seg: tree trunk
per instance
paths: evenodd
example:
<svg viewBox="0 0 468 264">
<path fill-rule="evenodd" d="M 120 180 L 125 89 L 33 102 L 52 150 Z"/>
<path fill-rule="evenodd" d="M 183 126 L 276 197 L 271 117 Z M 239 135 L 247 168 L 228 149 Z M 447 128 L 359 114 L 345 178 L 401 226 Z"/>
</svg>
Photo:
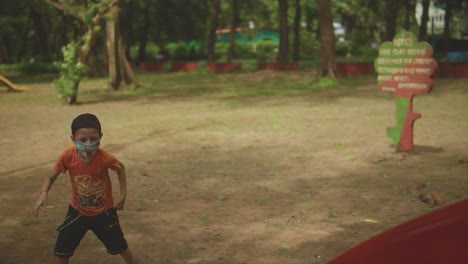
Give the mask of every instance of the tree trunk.
<svg viewBox="0 0 468 264">
<path fill-rule="evenodd" d="M 58 34 L 55 45 L 57 47 L 59 47 L 54 55 L 55 58 L 60 58 L 61 55 L 60 48 L 64 46 L 69 42 L 67 34 L 69 29 L 69 24 L 71 24 L 67 18 L 63 13 L 62 14 L 61 12 L 59 21 L 61 24 L 58 31 L 60 31 L 56 34 Z"/>
<path fill-rule="evenodd" d="M 399 1 L 395 0 L 386 0 L 385 3 L 385 41 L 392 41 L 394 37 L 396 34 L 396 24 L 398 15 L 399 7 Z"/>
<path fill-rule="evenodd" d="M 109 61 L 109 80 L 108 85 L 110 89 L 117 90 L 120 88 L 121 81 L 124 80 L 128 84 L 134 84 L 138 87 L 140 85 L 135 76 L 125 55 L 120 34 L 119 25 L 119 14 L 120 10 L 118 6 L 115 5 L 111 7 L 106 23 L 106 32 L 107 38 L 106 42 L 107 46 Z"/>
<path fill-rule="evenodd" d="M 138 52 L 136 60 L 136 65 L 138 65 L 146 60 L 146 47 L 148 42 L 148 38 L 150 22 L 150 5 L 148 1 L 144 8 L 143 15 L 143 23 L 141 37 L 139 44 Z"/>
<path fill-rule="evenodd" d="M 81 82 L 78 82 L 74 85 L 73 90 L 73 94 L 67 97 L 67 103 L 70 105 L 75 105 L 77 103 L 77 99 L 79 84 Z"/>
<path fill-rule="evenodd" d="M 9 54 L 11 54 L 11 46 L 9 42 L 8 41 L 9 36 L 5 34 L 1 34 L 0 36 L 0 40 L 4 41 L 3 42 L 3 45 L 0 45 L 0 64 L 2 64 L 11 63 L 11 58 Z"/>
<path fill-rule="evenodd" d="M 131 58 L 131 54 L 130 52 L 131 48 L 134 43 L 134 36 L 132 28 L 133 23 L 125 23 L 125 28 L 124 26 L 125 33 L 124 37 L 125 41 L 124 45 L 125 47 L 125 54 L 126 58 Z M 126 18 L 131 19 L 136 15 L 134 11 L 135 11 L 135 1 L 127 1 L 127 3 L 125 7 L 126 13 Z"/>
<path fill-rule="evenodd" d="M 313 28 L 312 25 L 314 17 L 314 15 L 312 7 L 308 5 L 306 5 L 305 9 L 305 13 L 306 19 L 305 17 L 306 23 L 306 31 L 309 32 L 313 32 Z"/>
<path fill-rule="evenodd" d="M 239 11 L 238 0 L 232 0 L 232 20 L 231 24 L 230 41 L 227 57 L 227 63 L 231 63 L 233 59 L 235 51 L 234 52 L 235 44 L 235 39 L 237 31 L 237 27 L 239 22 Z"/>
<path fill-rule="evenodd" d="M 208 49 L 207 59 L 208 63 L 212 63 L 215 62 L 215 50 L 216 34 L 216 30 L 218 26 L 218 20 L 220 12 L 220 0 L 212 0 L 213 10 L 211 25 L 209 35 L 208 45 L 207 49 Z"/>
<path fill-rule="evenodd" d="M 106 41 L 108 57 L 109 77 L 108 87 L 113 90 L 118 90 L 120 86 L 122 80 L 120 60 L 118 58 L 118 35 L 117 31 L 118 31 L 117 27 L 116 14 L 113 14 L 113 17 L 108 19 L 106 23 Z M 115 10 L 110 10 L 113 11 L 115 12 Z"/>
<path fill-rule="evenodd" d="M 42 15 L 33 7 L 30 7 L 30 13 L 33 24 L 39 40 L 39 45 L 40 53 L 43 57 L 45 60 L 50 61 L 51 57 L 51 53 L 50 46 L 48 42 L 48 36 L 44 24 Z"/>
<path fill-rule="evenodd" d="M 421 21 L 419 33 L 419 41 L 427 41 L 428 36 L 427 33 L 427 24 L 429 20 L 429 10 L 430 0 L 422 0 L 423 10 L 422 16 L 421 17 Z"/>
<path fill-rule="evenodd" d="M 0 64 L 3 64 L 10 63 L 9 50 L 8 45 L 7 38 L 4 34 L 0 35 L 0 39 L 3 41 L 3 45 L 0 45 Z"/>
<path fill-rule="evenodd" d="M 23 58 L 27 44 L 28 36 L 27 36 L 30 29 L 31 17 L 31 11 L 29 8 L 29 11 L 27 15 L 26 23 L 24 23 L 19 43 L 17 44 L 16 55 L 16 61 L 20 62 Z M 8 45 L 9 42 L 5 41 L 4 43 Z M 8 47 L 8 50 L 11 50 L 10 47 Z"/>
<path fill-rule="evenodd" d="M 85 29 L 88 35 L 83 44 L 79 50 L 79 61 L 84 64 L 88 66 L 89 70 L 89 74 L 92 76 L 96 76 L 100 73 L 98 67 L 96 64 L 96 59 L 94 58 L 93 49 L 95 48 L 97 40 L 99 35 L 95 28 L 100 26 L 103 18 L 104 18 L 104 13 L 98 13 L 92 20 L 89 24 L 87 24 Z"/>
<path fill-rule="evenodd" d="M 410 31 L 411 27 L 411 24 L 414 18 L 413 17 L 415 13 L 415 6 L 416 8 L 415 1 L 413 0 L 408 0 L 405 5 L 406 9 L 404 27 L 405 30 Z"/>
<path fill-rule="evenodd" d="M 331 79 L 336 79 L 336 73 L 335 75 L 336 67 L 335 40 L 334 36 L 333 19 L 331 11 L 331 0 L 319 0 L 317 1 L 319 12 L 319 20 L 320 42 L 320 69 L 317 75 L 317 80 L 323 76 L 327 76 Z"/>
<path fill-rule="evenodd" d="M 289 48 L 288 25 L 288 0 L 279 0 L 279 10 L 280 38 L 278 60 L 279 63 L 287 63 L 289 59 L 289 55 L 288 52 Z"/>
<path fill-rule="evenodd" d="M 453 4 L 451 0 L 448 0 L 446 4 L 445 12 L 444 23 L 443 41 L 443 45 L 444 53 L 447 53 L 450 49 L 449 44 L 450 46 L 450 29 L 452 16 L 453 12 L 452 13 L 453 8 Z"/>
<path fill-rule="evenodd" d="M 300 39 L 301 19 L 301 7 L 300 0 L 296 0 L 295 3 L 296 12 L 295 13 L 294 26 L 294 30 L 293 57 L 293 61 L 297 63 L 299 62 L 300 56 Z"/>
</svg>

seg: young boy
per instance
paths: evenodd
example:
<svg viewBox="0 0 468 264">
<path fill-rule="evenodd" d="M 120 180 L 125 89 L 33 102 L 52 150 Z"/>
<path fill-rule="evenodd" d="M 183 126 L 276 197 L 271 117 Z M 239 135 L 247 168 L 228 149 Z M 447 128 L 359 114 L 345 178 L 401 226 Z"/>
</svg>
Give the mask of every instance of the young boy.
<svg viewBox="0 0 468 264">
<path fill-rule="evenodd" d="M 61 155 L 54 167 L 53 172 L 44 179 L 39 196 L 32 213 L 37 217 L 39 208 L 46 205 L 48 192 L 59 174 L 68 172 L 71 180 L 72 194 L 70 205 L 64 221 L 57 229 L 59 233 L 56 242 L 54 252 L 56 263 L 67 263 L 87 231 L 92 230 L 105 246 L 109 254 L 120 254 L 127 264 L 133 264 L 133 257 L 120 226 L 116 210 L 123 210 L 126 197 L 126 175 L 124 165 L 113 156 L 103 150 L 99 149 L 100 141 L 102 137 L 100 122 L 96 116 L 88 113 L 77 116 L 71 124 L 71 139 L 76 145 L 68 149 Z M 120 187 L 120 197 L 114 202 L 111 183 L 107 169 L 116 170 Z"/>
</svg>

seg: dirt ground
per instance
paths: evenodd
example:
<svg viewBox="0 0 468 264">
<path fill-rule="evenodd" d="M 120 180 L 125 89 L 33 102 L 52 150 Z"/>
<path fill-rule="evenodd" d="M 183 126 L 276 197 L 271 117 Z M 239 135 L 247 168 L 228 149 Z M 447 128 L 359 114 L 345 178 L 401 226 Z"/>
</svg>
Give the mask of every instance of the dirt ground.
<svg viewBox="0 0 468 264">
<path fill-rule="evenodd" d="M 468 197 L 468 167 L 457 161 L 468 158 L 468 89 L 463 87 L 463 80 L 437 80 L 433 93 L 415 98 L 415 110 L 424 116 L 415 123 L 415 148 L 412 154 L 404 157 L 396 152 L 385 132 L 395 121 L 395 100 L 391 94 L 379 91 L 373 81 L 350 92 L 345 89 L 334 90 L 302 96 L 280 96 L 245 99 L 231 99 L 211 94 L 192 97 L 153 97 L 85 103 L 71 107 L 59 103 L 49 83 L 29 83 L 30 93 L 8 93 L 0 89 L 0 199 L 0 264 L 36 264 L 50 263 L 57 226 L 62 222 L 68 205 L 70 186 L 67 176 L 60 176 L 49 194 L 49 204 L 36 220 L 32 215 L 32 209 L 42 180 L 63 150 L 71 145 L 69 126 L 75 116 L 84 112 L 94 113 L 100 118 L 103 128 L 102 148 L 112 153 L 126 165 L 128 176 L 128 196 L 125 210 L 120 212 L 121 223 L 130 246 L 139 263 L 260 264 L 296 264 L 325 263 L 354 246 L 398 224 L 435 209 L 417 199 L 420 193 L 438 192 L 444 200 L 443 206 Z M 123 263 L 119 256 L 110 256 L 92 233 L 88 233 L 70 262 L 77 264 Z M 87 93 L 86 82 L 80 92 Z"/>
</svg>

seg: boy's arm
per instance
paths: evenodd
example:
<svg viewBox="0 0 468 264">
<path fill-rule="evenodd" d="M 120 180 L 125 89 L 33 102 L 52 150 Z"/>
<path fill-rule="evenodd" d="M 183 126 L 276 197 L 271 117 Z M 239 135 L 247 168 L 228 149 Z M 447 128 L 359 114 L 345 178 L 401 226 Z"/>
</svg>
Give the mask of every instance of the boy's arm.
<svg viewBox="0 0 468 264">
<path fill-rule="evenodd" d="M 39 210 L 40 207 L 43 206 L 45 207 L 47 204 L 47 195 L 49 190 L 58 176 L 62 172 L 58 172 L 54 171 L 48 175 L 46 175 L 43 181 L 39 195 L 38 199 L 33 209 L 33 214 L 36 218 L 37 217 Z"/>
<path fill-rule="evenodd" d="M 123 210 L 126 198 L 126 174 L 124 165 L 121 162 L 121 170 L 117 172 L 120 189 L 120 195 L 118 199 L 115 203 L 114 208 L 118 210 Z"/>
</svg>

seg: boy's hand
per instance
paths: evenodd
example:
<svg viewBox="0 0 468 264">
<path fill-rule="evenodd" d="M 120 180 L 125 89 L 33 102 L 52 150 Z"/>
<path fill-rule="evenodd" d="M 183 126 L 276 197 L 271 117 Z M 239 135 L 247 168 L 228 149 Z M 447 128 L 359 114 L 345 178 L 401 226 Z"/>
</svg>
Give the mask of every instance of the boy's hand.
<svg viewBox="0 0 468 264">
<path fill-rule="evenodd" d="M 126 197 L 125 195 L 123 196 L 121 195 L 115 203 L 114 206 L 115 209 L 120 210 L 124 210 L 124 206 Z"/>
<path fill-rule="evenodd" d="M 33 214 L 36 218 L 37 217 L 39 210 L 39 209 L 42 205 L 44 208 L 47 204 L 47 192 L 41 192 L 39 195 L 39 197 L 33 209 Z"/>
</svg>

